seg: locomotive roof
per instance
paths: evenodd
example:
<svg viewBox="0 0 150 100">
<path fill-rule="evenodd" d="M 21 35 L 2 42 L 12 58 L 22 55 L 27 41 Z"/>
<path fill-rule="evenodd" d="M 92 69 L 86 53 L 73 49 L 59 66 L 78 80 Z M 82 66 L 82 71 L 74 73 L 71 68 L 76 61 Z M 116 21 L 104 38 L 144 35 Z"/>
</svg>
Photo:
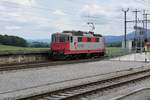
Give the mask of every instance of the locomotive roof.
<svg viewBox="0 0 150 100">
<path fill-rule="evenodd" d="M 61 33 L 72 33 L 72 35 L 77 36 L 79 36 L 90 35 L 98 37 L 102 37 L 102 35 L 100 34 L 94 34 L 94 32 L 88 31 L 90 32 L 78 31 L 64 31 Z"/>
</svg>

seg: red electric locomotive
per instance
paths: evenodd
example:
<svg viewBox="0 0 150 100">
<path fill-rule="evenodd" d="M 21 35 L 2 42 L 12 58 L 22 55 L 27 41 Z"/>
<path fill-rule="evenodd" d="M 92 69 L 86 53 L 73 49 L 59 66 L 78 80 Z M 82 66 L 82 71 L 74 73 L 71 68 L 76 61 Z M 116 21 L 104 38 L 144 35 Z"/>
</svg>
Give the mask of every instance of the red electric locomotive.
<svg viewBox="0 0 150 100">
<path fill-rule="evenodd" d="M 79 57 L 88 57 L 99 56 L 103 56 L 105 53 L 105 48 L 104 39 L 102 35 L 98 34 L 94 34 L 94 32 L 90 32 L 74 31 L 64 31 L 61 33 L 53 33 L 52 36 L 52 40 L 50 48 L 51 48 L 52 56 L 55 58 L 59 59 Z"/>
</svg>

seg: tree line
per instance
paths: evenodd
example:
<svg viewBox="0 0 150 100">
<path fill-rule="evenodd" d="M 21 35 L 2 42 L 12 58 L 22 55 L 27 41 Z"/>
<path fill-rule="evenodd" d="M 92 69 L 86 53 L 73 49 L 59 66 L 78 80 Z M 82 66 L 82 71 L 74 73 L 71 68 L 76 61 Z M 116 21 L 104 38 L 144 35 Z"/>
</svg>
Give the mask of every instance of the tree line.
<svg viewBox="0 0 150 100">
<path fill-rule="evenodd" d="M 121 47 L 122 46 L 122 42 L 118 42 L 120 41 L 116 42 L 110 43 L 105 44 L 109 47 Z"/>
<path fill-rule="evenodd" d="M 29 47 L 40 48 L 38 47 L 42 48 L 46 48 L 49 47 L 49 44 L 44 42 L 40 42 L 34 41 L 36 42 L 29 43 Z"/>
<path fill-rule="evenodd" d="M 26 47 L 28 46 L 28 44 L 26 40 L 20 37 L 16 36 L 0 35 L 0 44 L 7 45 L 15 46 Z"/>
<path fill-rule="evenodd" d="M 39 42 L 35 41 L 33 42 L 29 42 L 23 38 L 16 36 L 1 35 L 0 36 L 0 44 L 5 45 L 15 46 L 20 47 L 31 47 L 40 48 L 38 47 L 42 48 L 46 48 L 49 47 L 49 44 L 44 42 Z"/>
</svg>

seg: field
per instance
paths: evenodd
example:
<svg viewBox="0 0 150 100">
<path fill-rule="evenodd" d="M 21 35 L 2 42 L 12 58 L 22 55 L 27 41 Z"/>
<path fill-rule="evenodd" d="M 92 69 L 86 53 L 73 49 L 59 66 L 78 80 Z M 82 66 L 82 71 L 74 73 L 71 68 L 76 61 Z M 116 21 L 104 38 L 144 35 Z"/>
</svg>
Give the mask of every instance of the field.
<svg viewBox="0 0 150 100">
<path fill-rule="evenodd" d="M 26 53 L 31 53 L 40 52 L 38 53 L 43 52 L 48 52 L 49 50 L 49 48 L 28 48 L 20 47 L 10 46 L 4 45 L 0 45 L 0 54 L 11 54 Z M 106 49 L 106 53 L 108 56 L 112 56 L 116 55 L 124 53 L 123 52 L 123 50 L 121 48 L 117 47 L 107 47 Z"/>
<path fill-rule="evenodd" d="M 116 56 L 128 54 L 129 52 L 126 51 L 119 47 L 106 47 L 106 55 L 111 56 Z"/>
<path fill-rule="evenodd" d="M 10 46 L 4 45 L 0 45 L 0 54 L 11 54 L 24 53 L 28 53 L 41 52 L 46 52 L 50 49 L 48 48 L 28 48 L 20 47 Z"/>
<path fill-rule="evenodd" d="M 117 47 L 106 47 L 106 52 L 109 53 L 121 52 L 123 50 L 121 48 Z"/>
</svg>

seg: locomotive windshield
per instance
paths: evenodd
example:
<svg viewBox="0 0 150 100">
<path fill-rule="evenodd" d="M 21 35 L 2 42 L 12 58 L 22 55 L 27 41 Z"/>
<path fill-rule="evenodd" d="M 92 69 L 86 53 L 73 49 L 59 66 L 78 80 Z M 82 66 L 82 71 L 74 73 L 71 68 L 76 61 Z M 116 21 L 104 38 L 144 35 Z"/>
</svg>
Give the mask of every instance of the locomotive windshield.
<svg viewBox="0 0 150 100">
<path fill-rule="evenodd" d="M 52 42 L 68 42 L 69 40 L 69 36 L 68 35 L 60 34 L 53 34 L 52 37 Z"/>
</svg>

